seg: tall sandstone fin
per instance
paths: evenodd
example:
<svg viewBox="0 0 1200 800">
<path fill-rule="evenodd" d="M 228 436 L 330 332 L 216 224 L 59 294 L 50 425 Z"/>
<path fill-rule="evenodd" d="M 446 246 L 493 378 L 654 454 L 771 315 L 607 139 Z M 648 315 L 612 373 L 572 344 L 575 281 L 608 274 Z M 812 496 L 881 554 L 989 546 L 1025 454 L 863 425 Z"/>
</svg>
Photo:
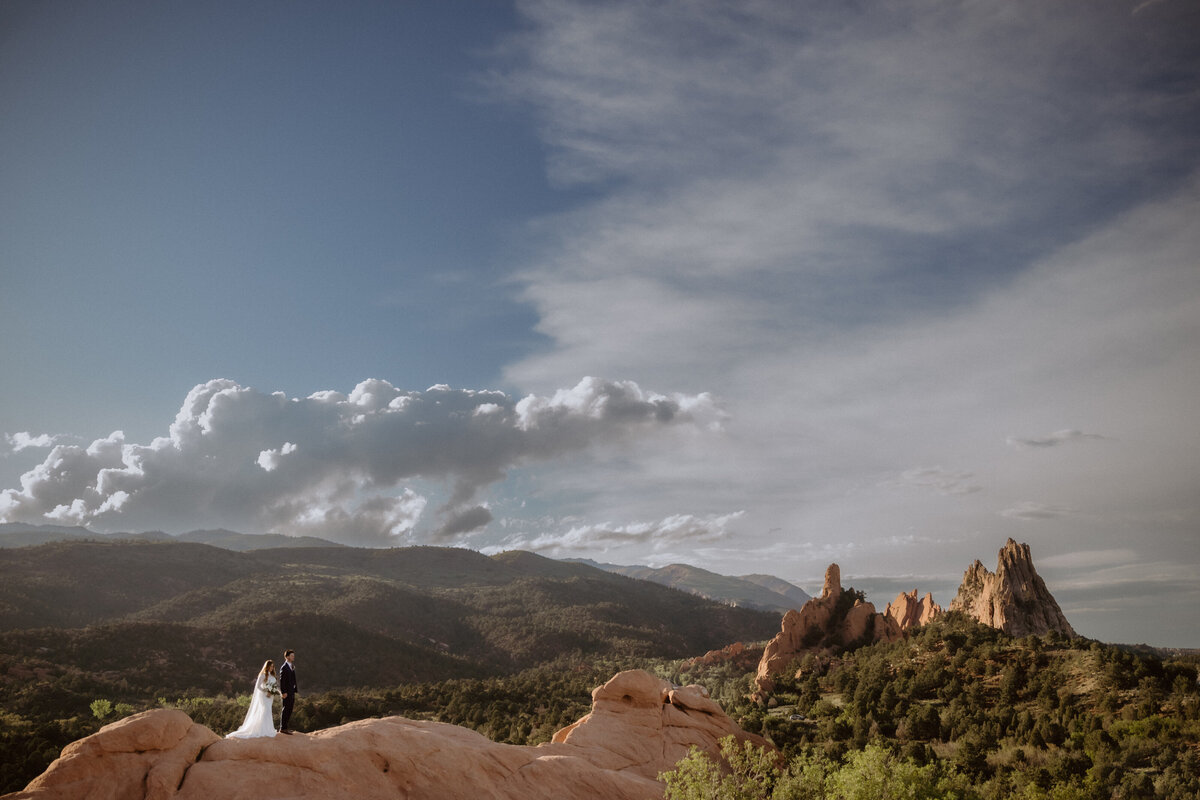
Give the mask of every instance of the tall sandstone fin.
<svg viewBox="0 0 1200 800">
<path fill-rule="evenodd" d="M 944 609 L 934 601 L 931 593 L 926 593 L 925 597 L 918 599 L 918 591 L 914 589 L 910 592 L 902 592 L 886 608 L 884 614 L 896 622 L 901 631 L 906 631 L 927 624 L 942 615 Z"/>
<path fill-rule="evenodd" d="M 993 574 L 977 559 L 965 572 L 957 594 L 950 606 L 950 611 L 960 611 L 982 623 L 1001 630 L 1012 636 L 1042 635 L 1054 631 L 1073 637 L 1077 635 L 1034 567 L 1029 544 L 1019 544 L 1010 538 L 998 553 L 998 568 Z"/>
</svg>

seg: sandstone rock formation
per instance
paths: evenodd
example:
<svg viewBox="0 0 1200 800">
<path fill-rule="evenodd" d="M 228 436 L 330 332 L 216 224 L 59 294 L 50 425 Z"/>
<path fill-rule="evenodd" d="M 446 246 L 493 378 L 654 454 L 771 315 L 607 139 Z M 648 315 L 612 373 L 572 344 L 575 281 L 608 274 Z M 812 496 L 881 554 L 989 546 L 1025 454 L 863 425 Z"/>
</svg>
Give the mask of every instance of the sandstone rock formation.
<svg viewBox="0 0 1200 800">
<path fill-rule="evenodd" d="M 921 599 L 917 600 L 917 589 L 910 592 L 899 594 L 894 601 L 886 607 L 884 614 L 896 622 L 901 631 L 906 631 L 929 623 L 944 613 L 942 607 L 933 601 L 932 593 L 928 593 Z"/>
<path fill-rule="evenodd" d="M 755 681 L 760 693 L 774 691 L 774 676 L 780 674 L 794 661 L 807 653 L 828 654 L 860 641 L 894 641 L 902 636 L 900 626 L 890 617 L 877 613 L 874 606 L 859 597 L 847 595 L 842 589 L 838 564 L 832 564 L 827 568 L 822 596 L 810 600 L 799 611 L 791 610 L 784 615 L 780 632 L 766 647 L 760 661 Z"/>
<path fill-rule="evenodd" d="M 997 572 L 992 573 L 977 559 L 966 571 L 956 596 L 950 606 L 950 611 L 960 611 L 991 627 L 997 628 L 1012 636 L 1042 635 L 1055 630 L 1072 637 L 1077 636 L 1057 603 L 1034 568 L 1028 544 L 1019 544 L 1010 538 L 999 552 Z"/>
<path fill-rule="evenodd" d="M 138 800 L 231 800 L 273 797 L 432 800 L 525 800 L 570 798 L 616 800 L 645 800 L 662 797 L 663 786 L 655 776 L 671 768 L 694 746 L 716 754 L 719 740 L 729 734 L 764 745 L 763 740 L 739 729 L 700 686 L 676 687 L 643 671 L 622 672 L 593 692 L 593 710 L 578 722 L 558 732 L 551 743 L 535 747 L 498 744 L 468 729 L 446 724 L 393 717 L 356 722 L 316 733 L 247 740 L 224 739 L 177 710 L 153 710 L 124 719 L 64 748 L 61 757 L 23 791 L 5 796 L 4 800 Z"/>
<path fill-rule="evenodd" d="M 702 656 L 691 659 L 682 665 L 681 671 L 686 672 L 697 665 L 710 666 L 720 664 L 728 664 L 738 669 L 747 670 L 754 669 L 762 656 L 763 648 L 759 647 L 747 647 L 743 642 L 736 642 L 721 649 L 709 651 Z"/>
</svg>

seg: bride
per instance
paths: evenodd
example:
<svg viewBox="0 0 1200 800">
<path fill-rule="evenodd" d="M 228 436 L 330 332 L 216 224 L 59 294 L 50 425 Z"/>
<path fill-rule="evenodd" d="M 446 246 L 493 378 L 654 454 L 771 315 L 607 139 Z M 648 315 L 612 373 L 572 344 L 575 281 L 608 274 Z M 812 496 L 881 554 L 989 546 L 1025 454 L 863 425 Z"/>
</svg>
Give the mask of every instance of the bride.
<svg viewBox="0 0 1200 800">
<path fill-rule="evenodd" d="M 272 737 L 276 735 L 273 718 L 273 701 L 275 696 L 279 695 L 278 682 L 273 661 L 268 659 L 256 677 L 249 708 L 243 723 L 238 729 L 228 734 L 226 738 L 249 738 Z"/>
</svg>

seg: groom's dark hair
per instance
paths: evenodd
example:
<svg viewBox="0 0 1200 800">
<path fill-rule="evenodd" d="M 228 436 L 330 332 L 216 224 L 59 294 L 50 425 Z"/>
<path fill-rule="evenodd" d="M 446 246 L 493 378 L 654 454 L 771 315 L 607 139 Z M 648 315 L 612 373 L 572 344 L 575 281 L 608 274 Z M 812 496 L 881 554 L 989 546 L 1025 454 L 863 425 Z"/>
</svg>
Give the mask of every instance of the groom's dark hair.
<svg viewBox="0 0 1200 800">
<path fill-rule="evenodd" d="M 285 658 L 289 655 L 290 655 L 294 654 L 294 650 L 290 649 L 288 649 L 284 651 L 284 658 Z"/>
</svg>

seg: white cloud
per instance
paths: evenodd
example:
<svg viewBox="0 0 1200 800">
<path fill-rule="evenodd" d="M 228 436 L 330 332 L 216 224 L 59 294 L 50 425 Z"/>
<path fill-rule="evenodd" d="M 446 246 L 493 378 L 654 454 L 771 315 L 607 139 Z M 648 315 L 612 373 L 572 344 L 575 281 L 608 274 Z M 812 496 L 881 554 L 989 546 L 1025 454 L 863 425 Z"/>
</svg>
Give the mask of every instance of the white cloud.
<svg viewBox="0 0 1200 800">
<path fill-rule="evenodd" d="M 540 494 L 568 499 L 583 528 L 619 508 L 635 519 L 657 519 L 673 508 L 701 514 L 745 508 L 728 548 L 707 548 L 708 567 L 743 563 L 738 555 L 771 553 L 779 572 L 820 575 L 826 550 L 921 532 L 945 546 L 846 550 L 849 572 L 940 571 L 957 577 L 980 549 L 998 547 L 1021 521 L 1052 550 L 1117 547 L 1139 525 L 1139 550 L 1152 541 L 1183 541 L 1200 521 L 1194 487 L 1200 438 L 1191 408 L 1200 392 L 1200 179 L 1194 134 L 1200 96 L 1167 76 L 1193 73 L 1200 64 L 1179 4 L 1155 6 L 1131 19 L 1128 8 L 1037 3 L 863 6 L 807 3 L 522 3 L 528 22 L 504 87 L 537 110 L 556 180 L 587 184 L 599 199 L 539 223 L 533 255 L 518 278 L 550 344 L 506 368 L 512 383 L 547 390 L 580 370 L 716 393 L 729 415 L 717 435 L 695 443 L 678 436 L 670 453 L 644 446 L 619 469 L 575 461 L 541 478 Z"/>
<path fill-rule="evenodd" d="M 257 459 L 257 463 L 264 471 L 271 472 L 279 467 L 282 457 L 294 452 L 298 448 L 294 443 L 288 442 L 283 444 L 280 448 L 265 450 L 261 451 Z"/>
<path fill-rule="evenodd" d="M 0 491 L 0 519 L 29 522 L 47 519 L 100 526 L 177 527 L 214 525 L 319 535 L 374 545 L 414 534 L 429 499 L 403 483 L 413 481 L 442 481 L 452 486 L 436 536 L 444 538 L 476 531 L 492 519 L 487 507 L 470 502 L 482 488 L 502 479 L 508 469 L 676 425 L 703 425 L 719 415 L 712 397 L 648 393 L 635 384 L 587 378 L 549 397 L 528 396 L 518 400 L 496 391 L 455 390 L 440 384 L 422 392 L 405 392 L 380 379 L 361 382 L 349 395 L 320 391 L 304 399 L 264 393 L 223 379 L 196 386 L 187 396 L 167 435 L 146 444 L 127 443 L 120 430 L 85 447 L 60 444 L 21 479 L 21 488 Z"/>
<path fill-rule="evenodd" d="M 72 438 L 68 436 L 44 434 L 34 435 L 24 431 L 4 435 L 13 453 L 18 453 L 28 449 L 50 448 L 62 441 Z"/>
<path fill-rule="evenodd" d="M 296 536 L 304 535 L 367 546 L 414 544 L 414 530 L 427 504 L 427 499 L 407 487 L 398 495 L 374 495 L 354 506 L 339 501 L 335 492 L 297 502 L 277 503 L 266 511 L 266 518 L 275 520 L 276 528 Z"/>
</svg>

